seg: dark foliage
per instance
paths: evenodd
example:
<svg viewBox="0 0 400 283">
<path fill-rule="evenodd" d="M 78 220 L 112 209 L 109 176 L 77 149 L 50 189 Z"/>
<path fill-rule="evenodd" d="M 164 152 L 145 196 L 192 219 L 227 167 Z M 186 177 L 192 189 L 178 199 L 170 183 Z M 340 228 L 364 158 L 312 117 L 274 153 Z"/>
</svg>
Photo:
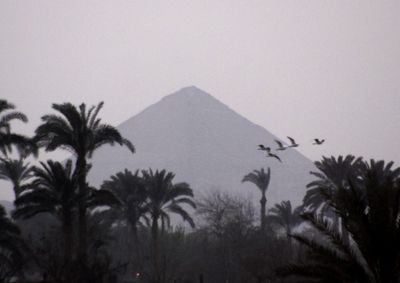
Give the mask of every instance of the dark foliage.
<svg viewBox="0 0 400 283">
<path fill-rule="evenodd" d="M 342 175 L 344 180 L 332 180 L 338 185 L 328 194 L 321 194 L 323 201 L 327 203 L 334 214 L 342 220 L 342 232 L 336 225 L 331 225 L 323 215 L 312 214 L 305 214 L 304 217 L 317 233 L 318 237 L 310 237 L 303 233 L 295 233 L 292 237 L 310 248 L 306 262 L 294 264 L 279 271 L 281 275 L 294 275 L 314 279 L 341 282 L 398 282 L 400 275 L 399 271 L 400 249 L 399 241 L 400 237 L 399 209 L 400 205 L 400 188 L 399 184 L 400 168 L 393 168 L 393 162 L 376 161 L 372 160 L 368 162 L 360 162 L 356 170 L 349 170 L 347 174 Z M 319 184 L 321 191 L 325 190 L 324 183 Z M 321 179 L 330 177 L 321 175 Z"/>
</svg>

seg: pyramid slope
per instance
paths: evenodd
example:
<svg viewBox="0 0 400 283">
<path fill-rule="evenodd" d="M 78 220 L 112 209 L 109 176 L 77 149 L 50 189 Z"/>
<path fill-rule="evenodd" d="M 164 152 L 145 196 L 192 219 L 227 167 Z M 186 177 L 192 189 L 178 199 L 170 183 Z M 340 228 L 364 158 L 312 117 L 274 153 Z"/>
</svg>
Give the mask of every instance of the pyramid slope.
<svg viewBox="0 0 400 283">
<path fill-rule="evenodd" d="M 250 197 L 256 201 L 260 196 L 253 184 L 241 183 L 243 176 L 255 169 L 271 167 L 271 182 L 267 195 L 269 205 L 288 199 L 299 205 L 304 195 L 305 186 L 310 180 L 309 172 L 313 167 L 312 162 L 293 149 L 287 150 L 281 153 L 283 164 L 272 158 L 266 158 L 261 152 L 256 150 L 258 143 L 274 144 L 273 140 L 277 138 L 265 129 L 247 120 L 210 95 L 195 87 L 187 87 L 173 94 L 166 96 L 162 100 L 121 124 L 118 128 L 124 136 L 132 141 L 137 149 L 137 153 L 131 155 L 127 149 L 119 147 L 104 147 L 97 152 L 93 159 L 94 166 L 90 172 L 89 179 L 94 185 L 98 186 L 111 175 L 126 168 L 131 170 L 151 168 L 156 169 L 165 169 L 176 173 L 176 181 L 184 181 L 189 183 L 197 196 L 202 195 L 212 190 L 228 191 Z"/>
</svg>

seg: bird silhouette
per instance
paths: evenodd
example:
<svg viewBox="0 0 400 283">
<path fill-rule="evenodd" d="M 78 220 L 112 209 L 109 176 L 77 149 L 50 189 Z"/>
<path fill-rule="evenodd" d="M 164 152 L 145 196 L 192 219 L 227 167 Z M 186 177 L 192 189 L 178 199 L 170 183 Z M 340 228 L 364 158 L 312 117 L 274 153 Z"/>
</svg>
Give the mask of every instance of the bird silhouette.
<svg viewBox="0 0 400 283">
<path fill-rule="evenodd" d="M 280 140 L 276 140 L 274 141 L 278 144 L 278 148 L 275 150 L 283 150 L 287 149 L 287 147 L 283 146 L 282 142 L 278 141 Z"/>
<path fill-rule="evenodd" d="M 261 145 L 257 145 L 259 146 L 258 150 L 262 150 L 267 152 L 268 153 L 272 152 L 271 151 L 271 148 L 269 147 L 265 147 L 264 145 L 260 144 Z"/>
<path fill-rule="evenodd" d="M 312 144 L 316 145 L 320 145 L 324 143 L 325 139 L 320 140 L 316 138 L 315 140 L 314 138 L 314 143 Z"/>
<path fill-rule="evenodd" d="M 280 158 L 279 159 L 279 155 L 278 157 L 277 155 L 270 152 L 269 152 L 267 156 L 268 157 L 270 157 L 275 158 L 281 162 L 282 162 Z"/>
<path fill-rule="evenodd" d="M 290 140 L 291 143 L 292 144 L 287 147 L 297 147 L 300 145 L 296 143 L 294 139 L 288 136 L 287 138 Z"/>
</svg>

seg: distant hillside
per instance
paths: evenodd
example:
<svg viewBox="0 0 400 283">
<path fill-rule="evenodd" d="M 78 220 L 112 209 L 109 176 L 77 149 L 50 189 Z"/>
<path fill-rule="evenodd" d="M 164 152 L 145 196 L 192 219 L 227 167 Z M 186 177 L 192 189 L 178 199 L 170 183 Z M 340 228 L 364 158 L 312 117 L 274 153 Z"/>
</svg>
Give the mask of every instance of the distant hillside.
<svg viewBox="0 0 400 283">
<path fill-rule="evenodd" d="M 305 186 L 310 180 L 309 172 L 313 167 L 313 163 L 293 148 L 280 153 L 283 163 L 271 158 L 265 158 L 264 154 L 257 150 L 257 145 L 261 143 L 276 147 L 273 140 L 277 138 L 268 131 L 244 118 L 210 95 L 195 87 L 187 87 L 165 97 L 160 101 L 118 126 L 118 128 L 126 138 L 130 139 L 137 148 L 137 153 L 132 155 L 126 148 L 105 146 L 96 153 L 93 160 L 94 166 L 90 173 L 89 178 L 94 185 L 99 185 L 113 174 L 125 168 L 132 170 L 149 168 L 170 170 L 176 173 L 176 181 L 186 181 L 192 186 L 197 196 L 212 190 L 230 191 L 252 197 L 256 202 L 260 196 L 252 184 L 241 184 L 242 177 L 254 169 L 270 167 L 272 172 L 271 183 L 267 194 L 269 206 L 278 201 L 289 199 L 299 205 L 305 192 Z"/>
</svg>

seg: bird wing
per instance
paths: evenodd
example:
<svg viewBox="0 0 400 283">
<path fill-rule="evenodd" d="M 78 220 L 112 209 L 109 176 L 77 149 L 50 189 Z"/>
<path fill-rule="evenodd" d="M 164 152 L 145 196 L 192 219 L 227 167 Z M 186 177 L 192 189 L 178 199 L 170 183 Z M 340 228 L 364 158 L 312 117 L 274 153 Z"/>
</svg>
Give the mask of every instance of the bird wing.
<svg viewBox="0 0 400 283">
<path fill-rule="evenodd" d="M 280 157 L 275 154 L 271 154 L 271 156 L 275 158 L 281 162 L 282 162 L 280 158 L 278 158 Z"/>
<path fill-rule="evenodd" d="M 275 140 L 275 141 L 281 149 L 282 148 L 284 147 L 282 143 L 278 140 Z"/>
<path fill-rule="evenodd" d="M 292 142 L 290 143 L 295 144 L 295 140 L 292 138 L 288 136 L 286 137 Z"/>
<path fill-rule="evenodd" d="M 259 146 L 258 144 L 259 150 L 265 150 L 265 149 L 264 145 L 260 144 Z"/>
</svg>

